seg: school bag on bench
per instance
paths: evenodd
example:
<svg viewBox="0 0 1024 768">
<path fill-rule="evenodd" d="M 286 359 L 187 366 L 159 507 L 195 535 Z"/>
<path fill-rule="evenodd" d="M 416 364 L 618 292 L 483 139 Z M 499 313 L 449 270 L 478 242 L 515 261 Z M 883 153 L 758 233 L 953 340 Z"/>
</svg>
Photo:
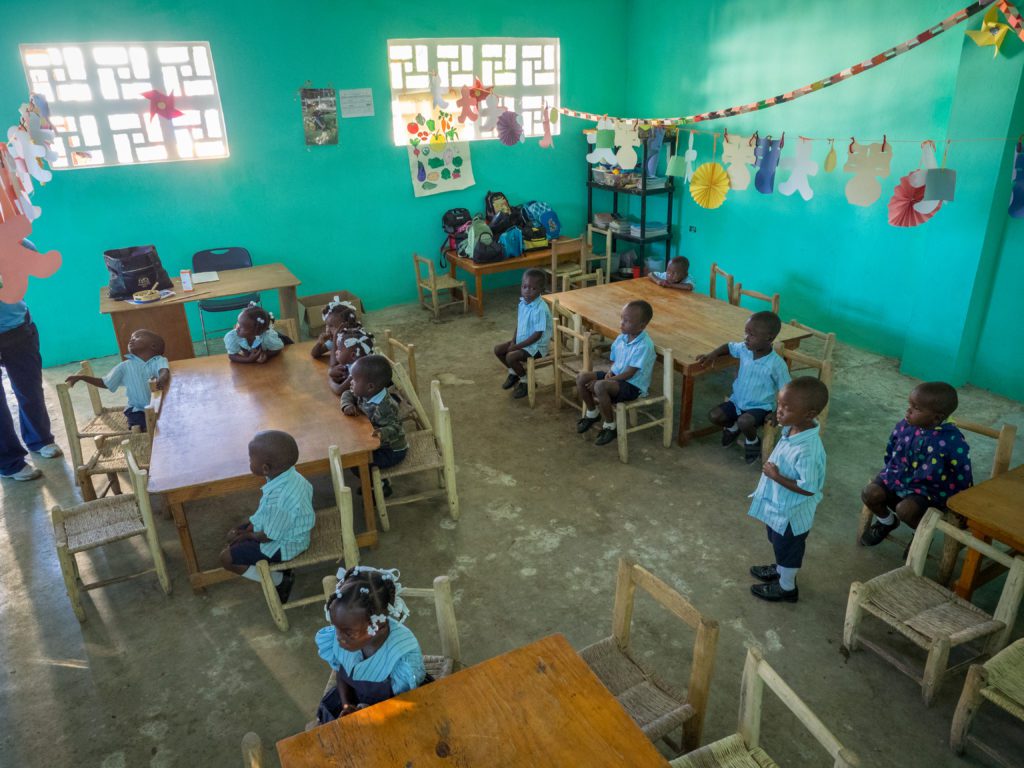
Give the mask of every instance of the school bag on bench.
<svg viewBox="0 0 1024 768">
<path fill-rule="evenodd" d="M 500 261 L 504 258 L 504 252 L 501 245 L 495 238 L 488 224 L 481 216 L 476 216 L 472 221 L 467 231 L 467 236 L 465 240 L 460 246 L 460 253 L 467 256 L 477 263 L 488 263 Z"/>
<path fill-rule="evenodd" d="M 512 218 L 512 207 L 503 193 L 488 191 L 485 197 L 485 215 L 494 236 L 498 237 L 514 225 Z"/>
<path fill-rule="evenodd" d="M 555 212 L 548 203 L 540 201 L 530 201 L 523 206 L 526 214 L 534 224 L 544 229 L 548 240 L 553 240 L 558 238 L 560 234 L 560 222 Z"/>
<path fill-rule="evenodd" d="M 505 258 L 514 258 L 522 255 L 524 251 L 524 242 L 522 233 L 519 228 L 513 226 L 502 233 L 499 238 L 499 242 L 504 250 L 504 254 Z"/>
<path fill-rule="evenodd" d="M 532 222 L 525 210 L 525 206 L 520 205 L 513 208 L 511 217 L 513 225 L 520 230 L 523 240 L 523 250 L 527 251 L 548 248 L 548 242 L 545 230 Z"/>
<path fill-rule="evenodd" d="M 448 250 L 455 250 L 460 253 L 459 247 L 466 239 L 468 230 L 473 220 L 469 210 L 465 208 L 454 208 L 445 212 L 442 217 L 442 228 L 445 234 L 445 238 L 440 247 L 441 257 L 441 268 L 446 270 L 447 266 L 445 255 Z"/>
</svg>

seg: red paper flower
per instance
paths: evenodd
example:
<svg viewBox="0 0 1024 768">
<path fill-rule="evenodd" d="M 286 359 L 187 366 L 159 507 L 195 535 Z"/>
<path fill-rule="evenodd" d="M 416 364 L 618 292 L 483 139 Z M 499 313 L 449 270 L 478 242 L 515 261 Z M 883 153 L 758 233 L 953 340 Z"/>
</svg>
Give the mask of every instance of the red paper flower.
<svg viewBox="0 0 1024 768">
<path fill-rule="evenodd" d="M 481 81 L 479 78 L 475 78 L 474 84 L 469 89 L 469 94 L 471 98 L 478 102 L 482 101 L 489 97 L 493 91 L 493 87 L 489 88 L 483 86 Z"/>
<path fill-rule="evenodd" d="M 158 115 L 169 120 L 184 114 L 174 106 L 174 94 L 165 94 L 159 91 L 152 90 L 140 94 L 150 101 L 150 111 L 149 116 L 151 120 L 154 115 Z"/>
</svg>

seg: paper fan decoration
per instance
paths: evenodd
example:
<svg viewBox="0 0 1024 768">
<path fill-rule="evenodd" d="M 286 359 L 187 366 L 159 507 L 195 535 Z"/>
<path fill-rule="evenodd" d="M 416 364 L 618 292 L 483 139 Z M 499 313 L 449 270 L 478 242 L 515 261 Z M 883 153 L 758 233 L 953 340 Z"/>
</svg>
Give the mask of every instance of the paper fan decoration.
<svg viewBox="0 0 1024 768">
<path fill-rule="evenodd" d="M 518 121 L 518 117 L 516 113 L 512 111 L 506 111 L 498 118 L 497 125 L 497 131 L 499 140 L 506 146 L 513 146 L 518 143 L 523 139 L 523 130 Z"/>
<path fill-rule="evenodd" d="M 719 207 L 724 201 L 730 186 L 728 174 L 723 166 L 717 162 L 708 162 L 703 164 L 694 172 L 690 185 L 690 193 L 695 202 L 703 208 L 712 209 Z"/>
<path fill-rule="evenodd" d="M 912 182 L 912 174 L 908 174 L 900 179 L 888 204 L 888 219 L 890 224 L 897 227 L 915 227 L 932 218 L 941 206 L 941 203 L 928 213 L 922 213 L 915 209 L 915 205 L 921 202 L 924 198 L 925 190 L 924 186 L 915 186 Z"/>
</svg>

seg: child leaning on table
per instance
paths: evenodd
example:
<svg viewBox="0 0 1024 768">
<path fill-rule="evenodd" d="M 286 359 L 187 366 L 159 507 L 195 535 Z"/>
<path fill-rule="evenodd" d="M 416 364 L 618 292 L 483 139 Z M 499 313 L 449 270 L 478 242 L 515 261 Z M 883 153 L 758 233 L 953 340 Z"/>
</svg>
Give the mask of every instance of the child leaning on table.
<svg viewBox="0 0 1024 768">
<path fill-rule="evenodd" d="M 696 356 L 696 362 L 704 366 L 727 354 L 739 359 L 739 370 L 729 399 L 711 410 L 708 417 L 712 423 L 722 427 L 722 446 L 731 446 L 742 432 L 745 438 L 745 460 L 750 465 L 760 458 L 761 445 L 758 430 L 775 406 L 775 395 L 791 378 L 785 360 L 773 350 L 772 343 L 781 330 L 781 322 L 777 315 L 768 311 L 753 313 L 745 325 L 745 338 L 743 342 L 727 342 L 709 353 Z"/>
<path fill-rule="evenodd" d="M 157 389 L 162 390 L 167 387 L 170 377 L 168 360 L 164 355 L 164 339 L 152 331 L 140 329 L 133 332 L 128 342 L 126 358 L 102 378 L 80 375 L 67 376 L 66 383 L 70 387 L 81 380 L 91 385 L 115 391 L 124 384 L 129 405 L 124 410 L 129 428 L 137 427 L 144 433 L 147 429 L 145 411 L 151 400 L 150 382 L 155 379 Z"/>
<path fill-rule="evenodd" d="M 874 523 L 863 533 L 860 544 L 867 546 L 876 546 L 903 522 L 915 529 L 929 507 L 945 508 L 949 497 L 972 486 L 973 480 L 968 445 L 962 433 L 948 418 L 958 407 L 958 396 L 955 388 L 945 382 L 927 382 L 918 385 L 909 395 L 905 417 L 893 428 L 885 453 L 885 465 L 876 478 L 862 490 L 862 501 L 874 514 Z"/>
<path fill-rule="evenodd" d="M 538 269 L 529 269 L 524 272 L 521 284 L 521 298 L 518 305 L 516 325 L 511 340 L 499 344 L 494 347 L 494 354 L 508 370 L 508 376 L 502 385 L 502 389 L 513 389 L 513 398 L 522 398 L 528 395 L 527 384 L 521 380 L 526 374 L 524 364 L 528 357 L 539 358 L 547 355 L 553 333 L 552 315 L 546 302 L 541 298 L 545 277 L 544 273 Z"/>
<path fill-rule="evenodd" d="M 341 395 L 341 409 L 347 416 L 355 416 L 362 412 L 368 417 L 380 442 L 380 447 L 373 451 L 371 464 L 381 469 L 392 467 L 402 462 L 406 457 L 408 446 L 396 399 L 388 392 L 392 382 L 392 368 L 387 358 L 377 353 L 356 359 L 351 368 L 351 386 Z M 383 479 L 383 494 L 390 497 L 392 491 L 388 479 Z"/>
<path fill-rule="evenodd" d="M 374 349 L 374 336 L 359 324 L 351 327 L 343 327 L 335 336 L 331 355 L 329 359 L 330 365 L 328 372 L 328 383 L 333 393 L 339 396 L 349 388 L 351 383 L 351 366 L 358 359 L 372 354 Z"/>
<path fill-rule="evenodd" d="M 290 434 L 275 429 L 256 433 L 248 447 L 251 473 L 266 478 L 258 508 L 248 521 L 228 531 L 225 547 L 220 554 L 220 563 L 225 569 L 252 581 L 260 582 L 260 577 L 256 565 L 261 560 L 277 563 L 295 558 L 309 547 L 311 531 L 316 521 L 312 503 L 312 485 L 294 469 L 299 456 L 298 445 Z M 289 569 L 270 573 L 282 604 L 287 602 L 294 580 L 294 572 Z"/>
<path fill-rule="evenodd" d="M 686 291 L 694 291 L 694 282 L 689 273 L 689 260 L 681 255 L 671 259 L 666 266 L 666 272 L 650 272 L 649 277 L 660 286 Z"/>
<path fill-rule="evenodd" d="M 342 301 L 337 295 L 322 310 L 322 316 L 324 327 L 311 350 L 311 355 L 315 358 L 321 357 L 334 349 L 336 336 L 344 329 L 359 327 L 358 313 L 355 306 L 349 301 Z"/>
<path fill-rule="evenodd" d="M 273 328 L 273 319 L 269 313 L 254 302 L 250 302 L 249 306 L 242 310 L 238 316 L 235 327 L 225 335 L 224 340 L 226 351 L 230 360 L 237 363 L 264 363 L 270 358 L 278 354 L 284 345 L 278 334 Z"/>
<path fill-rule="evenodd" d="M 315 637 L 319 656 L 336 672 L 336 686 L 323 697 L 317 712 L 318 722 L 325 723 L 415 688 L 431 680 L 425 669 L 423 655 L 416 637 L 404 624 L 410 613 L 401 597 L 402 589 L 399 570 L 357 566 L 338 573 L 340 579 L 334 592 L 326 601 L 325 618 L 332 624 L 319 630 Z"/>
</svg>

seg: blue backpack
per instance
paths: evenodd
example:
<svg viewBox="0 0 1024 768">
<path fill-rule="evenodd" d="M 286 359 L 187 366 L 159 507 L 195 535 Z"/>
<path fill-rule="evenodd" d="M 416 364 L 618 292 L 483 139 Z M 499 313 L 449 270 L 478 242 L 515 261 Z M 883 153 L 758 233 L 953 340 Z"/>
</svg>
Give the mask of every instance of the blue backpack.
<svg viewBox="0 0 1024 768">
<path fill-rule="evenodd" d="M 540 201 L 529 201 L 524 206 L 524 210 L 534 224 L 544 229 L 548 240 L 553 240 L 558 238 L 560 234 L 560 223 L 556 214 L 548 203 Z"/>
<path fill-rule="evenodd" d="M 517 227 L 511 227 L 500 235 L 499 240 L 504 249 L 505 258 L 512 258 L 522 255 L 524 251 L 524 240 L 521 230 Z"/>
</svg>

